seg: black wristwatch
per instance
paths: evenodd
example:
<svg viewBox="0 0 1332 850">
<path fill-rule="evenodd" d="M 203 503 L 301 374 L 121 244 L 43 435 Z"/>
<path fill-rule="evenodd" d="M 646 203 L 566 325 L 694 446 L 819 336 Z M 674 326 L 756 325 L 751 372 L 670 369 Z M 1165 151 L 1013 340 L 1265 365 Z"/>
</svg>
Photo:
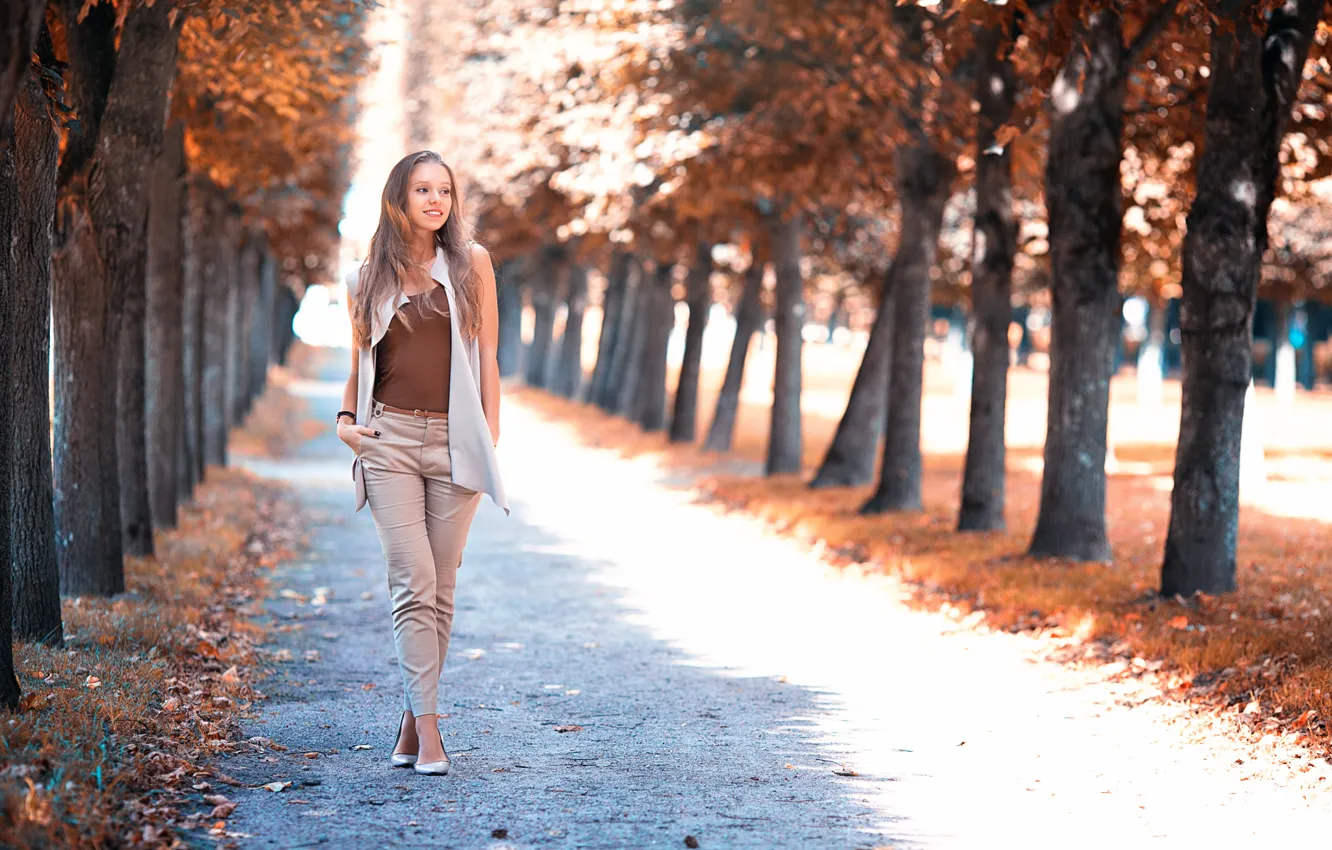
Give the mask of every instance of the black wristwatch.
<svg viewBox="0 0 1332 850">
<path fill-rule="evenodd" d="M 344 411 L 339 411 L 335 419 L 335 424 L 340 424 L 341 417 L 345 415 L 351 417 L 353 426 L 356 422 L 356 414 L 352 411 L 342 410 Z"/>
</svg>

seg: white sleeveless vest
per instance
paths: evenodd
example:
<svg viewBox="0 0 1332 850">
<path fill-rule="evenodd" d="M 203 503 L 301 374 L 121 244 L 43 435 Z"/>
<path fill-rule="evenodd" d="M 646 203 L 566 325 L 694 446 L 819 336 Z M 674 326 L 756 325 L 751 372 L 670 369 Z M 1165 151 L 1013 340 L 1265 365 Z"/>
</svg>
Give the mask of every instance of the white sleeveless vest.
<svg viewBox="0 0 1332 850">
<path fill-rule="evenodd" d="M 459 486 L 489 495 L 494 503 L 508 514 L 510 510 L 499 472 L 498 464 L 481 401 L 480 388 L 480 356 L 477 338 L 463 341 L 454 317 L 458 315 L 455 294 L 442 248 L 437 248 L 435 261 L 431 268 L 432 279 L 445 288 L 450 314 L 451 348 L 448 423 L 448 440 L 453 482 Z M 397 309 L 409 299 L 401 292 L 396 301 L 389 300 L 379 307 L 372 321 L 371 346 L 359 350 L 356 415 L 358 424 L 368 423 L 375 376 L 375 347 L 385 334 Z M 366 490 L 359 456 L 354 459 L 352 469 L 357 513 L 366 504 Z M 345 277 L 349 300 L 354 297 L 360 278 L 359 269 Z"/>
</svg>

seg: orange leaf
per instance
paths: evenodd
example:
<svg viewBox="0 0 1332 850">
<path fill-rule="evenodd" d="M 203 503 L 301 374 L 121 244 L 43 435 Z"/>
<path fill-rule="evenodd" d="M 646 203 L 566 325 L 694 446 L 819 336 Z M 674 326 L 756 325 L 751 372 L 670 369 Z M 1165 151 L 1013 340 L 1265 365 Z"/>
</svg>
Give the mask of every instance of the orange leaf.
<svg viewBox="0 0 1332 850">
<path fill-rule="evenodd" d="M 1181 630 L 1187 628 L 1189 624 L 1187 616 L 1183 615 L 1177 615 L 1169 621 L 1168 625 L 1174 629 Z"/>
</svg>

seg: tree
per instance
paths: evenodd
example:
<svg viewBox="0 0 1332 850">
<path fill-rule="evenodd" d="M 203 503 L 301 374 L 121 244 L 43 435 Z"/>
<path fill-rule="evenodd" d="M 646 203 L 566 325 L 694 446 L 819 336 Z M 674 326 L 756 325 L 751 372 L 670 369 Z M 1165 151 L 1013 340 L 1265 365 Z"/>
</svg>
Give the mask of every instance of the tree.
<svg viewBox="0 0 1332 850">
<path fill-rule="evenodd" d="M 687 299 L 689 317 L 682 361 L 677 384 L 670 430 L 670 442 L 691 443 L 695 440 L 698 390 L 701 370 L 703 340 L 712 301 L 711 292 L 711 276 L 713 268 L 712 244 L 701 238 L 696 245 L 694 260 L 687 275 Z"/>
<path fill-rule="evenodd" d="M 774 216 L 769 225 L 769 233 L 776 283 L 775 291 L 776 301 L 774 315 L 776 328 L 777 346 L 773 384 L 773 403 L 766 464 L 767 475 L 801 472 L 803 449 L 800 402 L 802 382 L 801 360 L 803 341 L 802 333 L 805 314 L 803 278 L 800 267 L 801 252 L 802 216 L 793 211 L 780 218 Z"/>
<path fill-rule="evenodd" d="M 56 209 L 59 132 L 54 113 L 55 105 L 41 83 L 55 79 L 47 73 L 52 61 L 49 36 L 44 30 L 38 52 L 43 58 L 26 77 L 15 111 L 13 151 L 18 218 L 11 238 L 13 279 L 21 284 L 13 288 L 9 300 L 13 308 L 11 379 L 12 426 L 9 518 L 13 571 L 14 635 L 58 647 L 64 642 L 54 524 L 49 377 L 52 225 Z"/>
<path fill-rule="evenodd" d="M 748 352 L 753 335 L 762 324 L 763 314 L 760 298 L 767 263 L 757 244 L 744 275 L 740 296 L 734 311 L 735 330 L 723 383 L 716 402 L 714 416 L 704 443 L 705 450 L 721 452 L 730 451 Z"/>
<path fill-rule="evenodd" d="M 1267 10 L 1265 32 L 1253 24 L 1263 5 L 1255 0 L 1224 0 L 1213 3 L 1212 72 L 1206 111 L 1206 142 L 1198 168 L 1197 195 L 1189 212 L 1184 251 L 1181 323 L 1184 370 L 1182 412 L 1161 587 L 1162 594 L 1220 593 L 1234 589 L 1238 520 L 1239 453 L 1245 394 L 1252 376 L 1252 315 L 1263 255 L 1268 243 L 1267 214 L 1277 188 L 1280 147 L 1301 80 L 1305 59 L 1324 5 L 1320 0 L 1295 0 Z"/>
<path fill-rule="evenodd" d="M 1009 147 L 998 143 L 996 134 L 1011 120 L 1015 101 L 1015 81 L 1008 55 L 1013 43 L 1002 19 L 988 23 L 978 36 L 976 47 L 978 70 L 976 82 L 977 120 L 975 147 L 976 208 L 972 252 L 971 298 L 975 324 L 972 346 L 974 360 L 969 417 L 969 433 L 958 522 L 959 531 L 1003 529 L 1004 525 L 1006 389 L 1009 360 L 1008 331 L 1012 313 L 1010 301 L 1017 228 L 1012 195 L 1012 157 Z"/>
</svg>

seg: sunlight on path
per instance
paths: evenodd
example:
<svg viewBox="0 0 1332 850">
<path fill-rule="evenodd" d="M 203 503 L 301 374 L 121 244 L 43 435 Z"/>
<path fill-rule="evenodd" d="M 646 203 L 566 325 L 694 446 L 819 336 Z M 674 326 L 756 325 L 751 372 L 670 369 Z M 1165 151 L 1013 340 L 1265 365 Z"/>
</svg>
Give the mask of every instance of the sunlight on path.
<svg viewBox="0 0 1332 850">
<path fill-rule="evenodd" d="M 884 814 L 904 817 L 906 832 L 926 846 L 1201 846 L 1209 840 L 1235 846 L 1274 846 L 1280 837 L 1313 836 L 1332 823 L 1332 794 L 1307 802 L 1295 788 L 1234 763 L 1238 749 L 1218 739 L 1210 746 L 1186 744 L 1178 724 L 1182 709 L 1154 702 L 1128 709 L 1153 695 L 1143 684 L 1098 682 L 1094 674 L 1036 659 L 1039 644 L 1032 638 L 967 630 L 945 616 L 909 611 L 892 583 L 879 577 L 839 576 L 794 544 L 766 534 L 756 522 L 689 505 L 690 493 L 657 485 L 663 474 L 648 458 L 623 461 L 610 452 L 580 447 L 567 427 L 514 404 L 506 405 L 501 453 L 509 491 L 522 501 L 525 520 L 545 527 L 580 557 L 610 564 L 594 577 L 619 590 L 652 635 L 677 645 L 701 664 L 727 668 L 732 675 L 785 676 L 790 683 L 824 691 L 839 711 L 809 718 L 828 739 L 859 754 L 849 766 L 864 775 L 898 780 L 861 784 Z"/>
</svg>

